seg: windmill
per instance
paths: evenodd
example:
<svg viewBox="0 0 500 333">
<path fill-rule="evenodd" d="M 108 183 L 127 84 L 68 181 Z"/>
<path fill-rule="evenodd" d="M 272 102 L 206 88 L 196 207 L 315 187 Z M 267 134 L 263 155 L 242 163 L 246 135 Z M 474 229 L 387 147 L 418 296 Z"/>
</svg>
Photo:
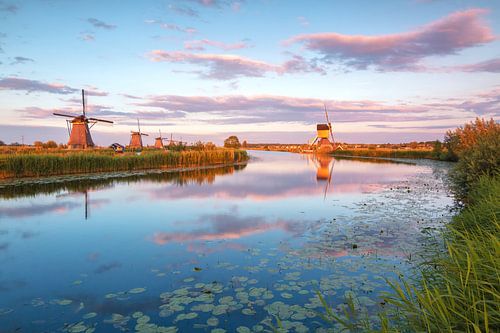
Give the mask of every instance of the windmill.
<svg viewBox="0 0 500 333">
<path fill-rule="evenodd" d="M 317 134 L 310 146 L 316 145 L 316 152 L 321 153 L 329 153 L 337 149 L 343 149 L 343 147 L 339 145 L 336 145 L 333 135 L 332 126 L 331 122 L 330 122 L 326 106 L 324 104 L 324 108 L 326 120 L 327 124 L 317 124 Z"/>
<path fill-rule="evenodd" d="M 167 140 L 166 139 L 162 137 L 161 130 L 159 130 L 159 137 L 157 137 L 155 138 L 155 142 L 154 147 L 158 149 L 164 149 L 163 140 Z"/>
<path fill-rule="evenodd" d="M 63 117 L 72 118 L 72 120 L 66 120 L 67 124 L 68 132 L 69 136 L 68 147 L 70 149 L 82 149 L 91 148 L 95 146 L 90 133 L 90 129 L 98 122 L 110 123 L 111 125 L 113 121 L 106 120 L 94 118 L 88 118 L 86 115 L 86 102 L 85 93 L 82 88 L 82 114 L 77 116 L 73 115 L 58 113 L 53 113 L 54 115 Z"/>
<path fill-rule="evenodd" d="M 133 149 L 142 149 L 143 147 L 142 136 L 148 136 L 148 134 L 142 133 L 140 127 L 140 123 L 139 119 L 137 119 L 138 131 L 131 131 L 131 137 L 129 147 Z"/>
<path fill-rule="evenodd" d="M 177 140 L 173 140 L 173 135 L 171 132 L 170 139 L 164 139 L 169 141 L 169 147 L 171 146 L 180 145 L 178 146 L 187 145 L 187 142 L 185 142 Z M 182 141 L 182 138 L 181 139 Z"/>
</svg>

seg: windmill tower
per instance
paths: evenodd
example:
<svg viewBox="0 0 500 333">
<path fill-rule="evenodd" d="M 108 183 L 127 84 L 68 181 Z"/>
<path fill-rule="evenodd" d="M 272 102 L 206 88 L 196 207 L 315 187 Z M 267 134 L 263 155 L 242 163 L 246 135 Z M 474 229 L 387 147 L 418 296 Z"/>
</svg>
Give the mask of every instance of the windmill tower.
<svg viewBox="0 0 500 333">
<path fill-rule="evenodd" d="M 148 134 L 142 133 L 140 127 L 140 123 L 139 119 L 137 119 L 138 129 L 138 131 L 131 131 L 131 137 L 129 147 L 132 149 L 142 149 L 143 147 L 142 136 L 148 136 Z"/>
<path fill-rule="evenodd" d="M 69 136 L 68 147 L 70 149 L 82 149 L 91 148 L 95 146 L 90 133 L 90 129 L 98 122 L 113 123 L 113 121 L 106 120 L 94 118 L 88 118 L 86 115 L 86 102 L 85 93 L 82 88 L 82 115 L 73 115 L 58 113 L 53 113 L 54 115 L 63 117 L 72 118 L 72 120 L 66 120 L 67 124 L 68 132 Z"/>
<path fill-rule="evenodd" d="M 157 137 L 155 138 L 155 142 L 154 147 L 158 149 L 164 149 L 163 140 L 165 140 L 165 138 L 163 138 L 161 134 L 161 130 L 159 130 L 159 137 Z"/>
<path fill-rule="evenodd" d="M 317 124 L 317 134 L 310 146 L 316 146 L 316 153 L 329 153 L 337 149 L 341 149 L 343 150 L 342 146 L 336 144 L 333 136 L 332 125 L 329 119 L 328 113 L 325 104 L 324 108 L 326 120 L 327 124 Z"/>
</svg>

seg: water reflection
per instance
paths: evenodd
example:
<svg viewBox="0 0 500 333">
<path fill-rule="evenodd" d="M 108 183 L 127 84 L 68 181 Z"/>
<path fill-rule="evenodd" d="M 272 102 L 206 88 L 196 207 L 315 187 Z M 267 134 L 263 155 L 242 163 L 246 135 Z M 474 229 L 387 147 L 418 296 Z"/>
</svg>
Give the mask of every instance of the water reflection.
<svg viewBox="0 0 500 333">
<path fill-rule="evenodd" d="M 415 165 L 268 152 L 251 152 L 256 157 L 248 165 L 179 172 L 89 178 L 66 177 L 54 183 L 37 182 L 12 186 L 0 185 L 0 327 L 6 331 L 55 331 L 72 332 L 90 328 L 98 332 L 134 330 L 140 320 L 150 324 L 177 327 L 180 332 L 189 332 L 196 326 L 208 330 L 220 328 L 233 333 L 240 326 L 251 328 L 273 315 L 280 315 L 282 320 L 295 323 L 292 331 L 314 331 L 319 325 L 313 310 L 318 307 L 313 294 L 318 289 L 331 297 L 334 304 L 342 303 L 344 293 L 350 290 L 366 291 L 366 304 L 376 303 L 376 294 L 385 288 L 381 277 L 393 276 L 395 271 L 407 272 L 412 263 L 406 259 L 408 253 L 418 248 L 422 229 L 443 222 L 442 211 L 448 200 L 438 177 L 432 176 L 445 173 L 438 163 Z M 88 218 L 85 222 L 85 205 Z"/>
</svg>

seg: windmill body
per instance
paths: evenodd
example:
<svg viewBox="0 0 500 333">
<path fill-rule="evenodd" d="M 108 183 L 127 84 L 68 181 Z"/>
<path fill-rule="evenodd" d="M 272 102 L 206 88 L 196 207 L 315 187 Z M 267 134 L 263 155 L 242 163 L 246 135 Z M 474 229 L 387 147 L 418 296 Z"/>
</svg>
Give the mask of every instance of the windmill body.
<svg viewBox="0 0 500 333">
<path fill-rule="evenodd" d="M 161 137 L 157 137 L 156 139 L 155 137 L 155 142 L 154 147 L 158 149 L 163 149 L 164 147 L 163 143 L 163 139 Z"/>
<path fill-rule="evenodd" d="M 163 139 L 164 140 L 166 139 L 162 137 L 161 130 L 159 130 L 159 136 L 155 138 L 155 142 L 154 147 L 157 149 L 164 149 Z"/>
<path fill-rule="evenodd" d="M 68 147 L 71 149 L 82 149 L 91 148 L 95 146 L 90 133 L 89 124 L 88 120 L 83 117 L 75 117 L 71 122 L 71 131 L 68 143 Z"/>
<path fill-rule="evenodd" d="M 139 119 L 137 120 L 138 126 L 138 131 L 131 131 L 131 136 L 130 141 L 129 148 L 134 149 L 142 149 L 143 147 L 142 135 L 143 136 L 148 136 L 148 134 L 142 133 L 140 127 Z"/>
<path fill-rule="evenodd" d="M 70 149 L 82 149 L 93 148 L 95 145 L 92 139 L 91 135 L 90 130 L 97 122 L 112 123 L 112 121 L 94 118 L 87 118 L 86 113 L 85 93 L 82 89 L 82 101 L 83 109 L 81 115 L 73 115 L 58 113 L 53 113 L 54 115 L 63 117 L 72 118 L 72 120 L 67 120 L 69 136 L 68 147 Z"/>
</svg>

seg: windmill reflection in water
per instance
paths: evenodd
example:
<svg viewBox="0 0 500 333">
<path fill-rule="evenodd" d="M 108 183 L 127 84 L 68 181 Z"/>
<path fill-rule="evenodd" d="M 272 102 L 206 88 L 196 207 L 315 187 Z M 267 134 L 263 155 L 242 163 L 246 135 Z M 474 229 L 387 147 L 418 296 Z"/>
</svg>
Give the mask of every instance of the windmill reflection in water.
<svg viewBox="0 0 500 333">
<path fill-rule="evenodd" d="M 324 194 L 324 198 L 325 200 L 330 187 L 333 170 L 335 163 L 335 159 L 331 155 L 323 154 L 310 154 L 309 157 L 316 167 L 317 171 L 316 172 L 316 181 L 319 183 L 325 183 Z"/>
</svg>

